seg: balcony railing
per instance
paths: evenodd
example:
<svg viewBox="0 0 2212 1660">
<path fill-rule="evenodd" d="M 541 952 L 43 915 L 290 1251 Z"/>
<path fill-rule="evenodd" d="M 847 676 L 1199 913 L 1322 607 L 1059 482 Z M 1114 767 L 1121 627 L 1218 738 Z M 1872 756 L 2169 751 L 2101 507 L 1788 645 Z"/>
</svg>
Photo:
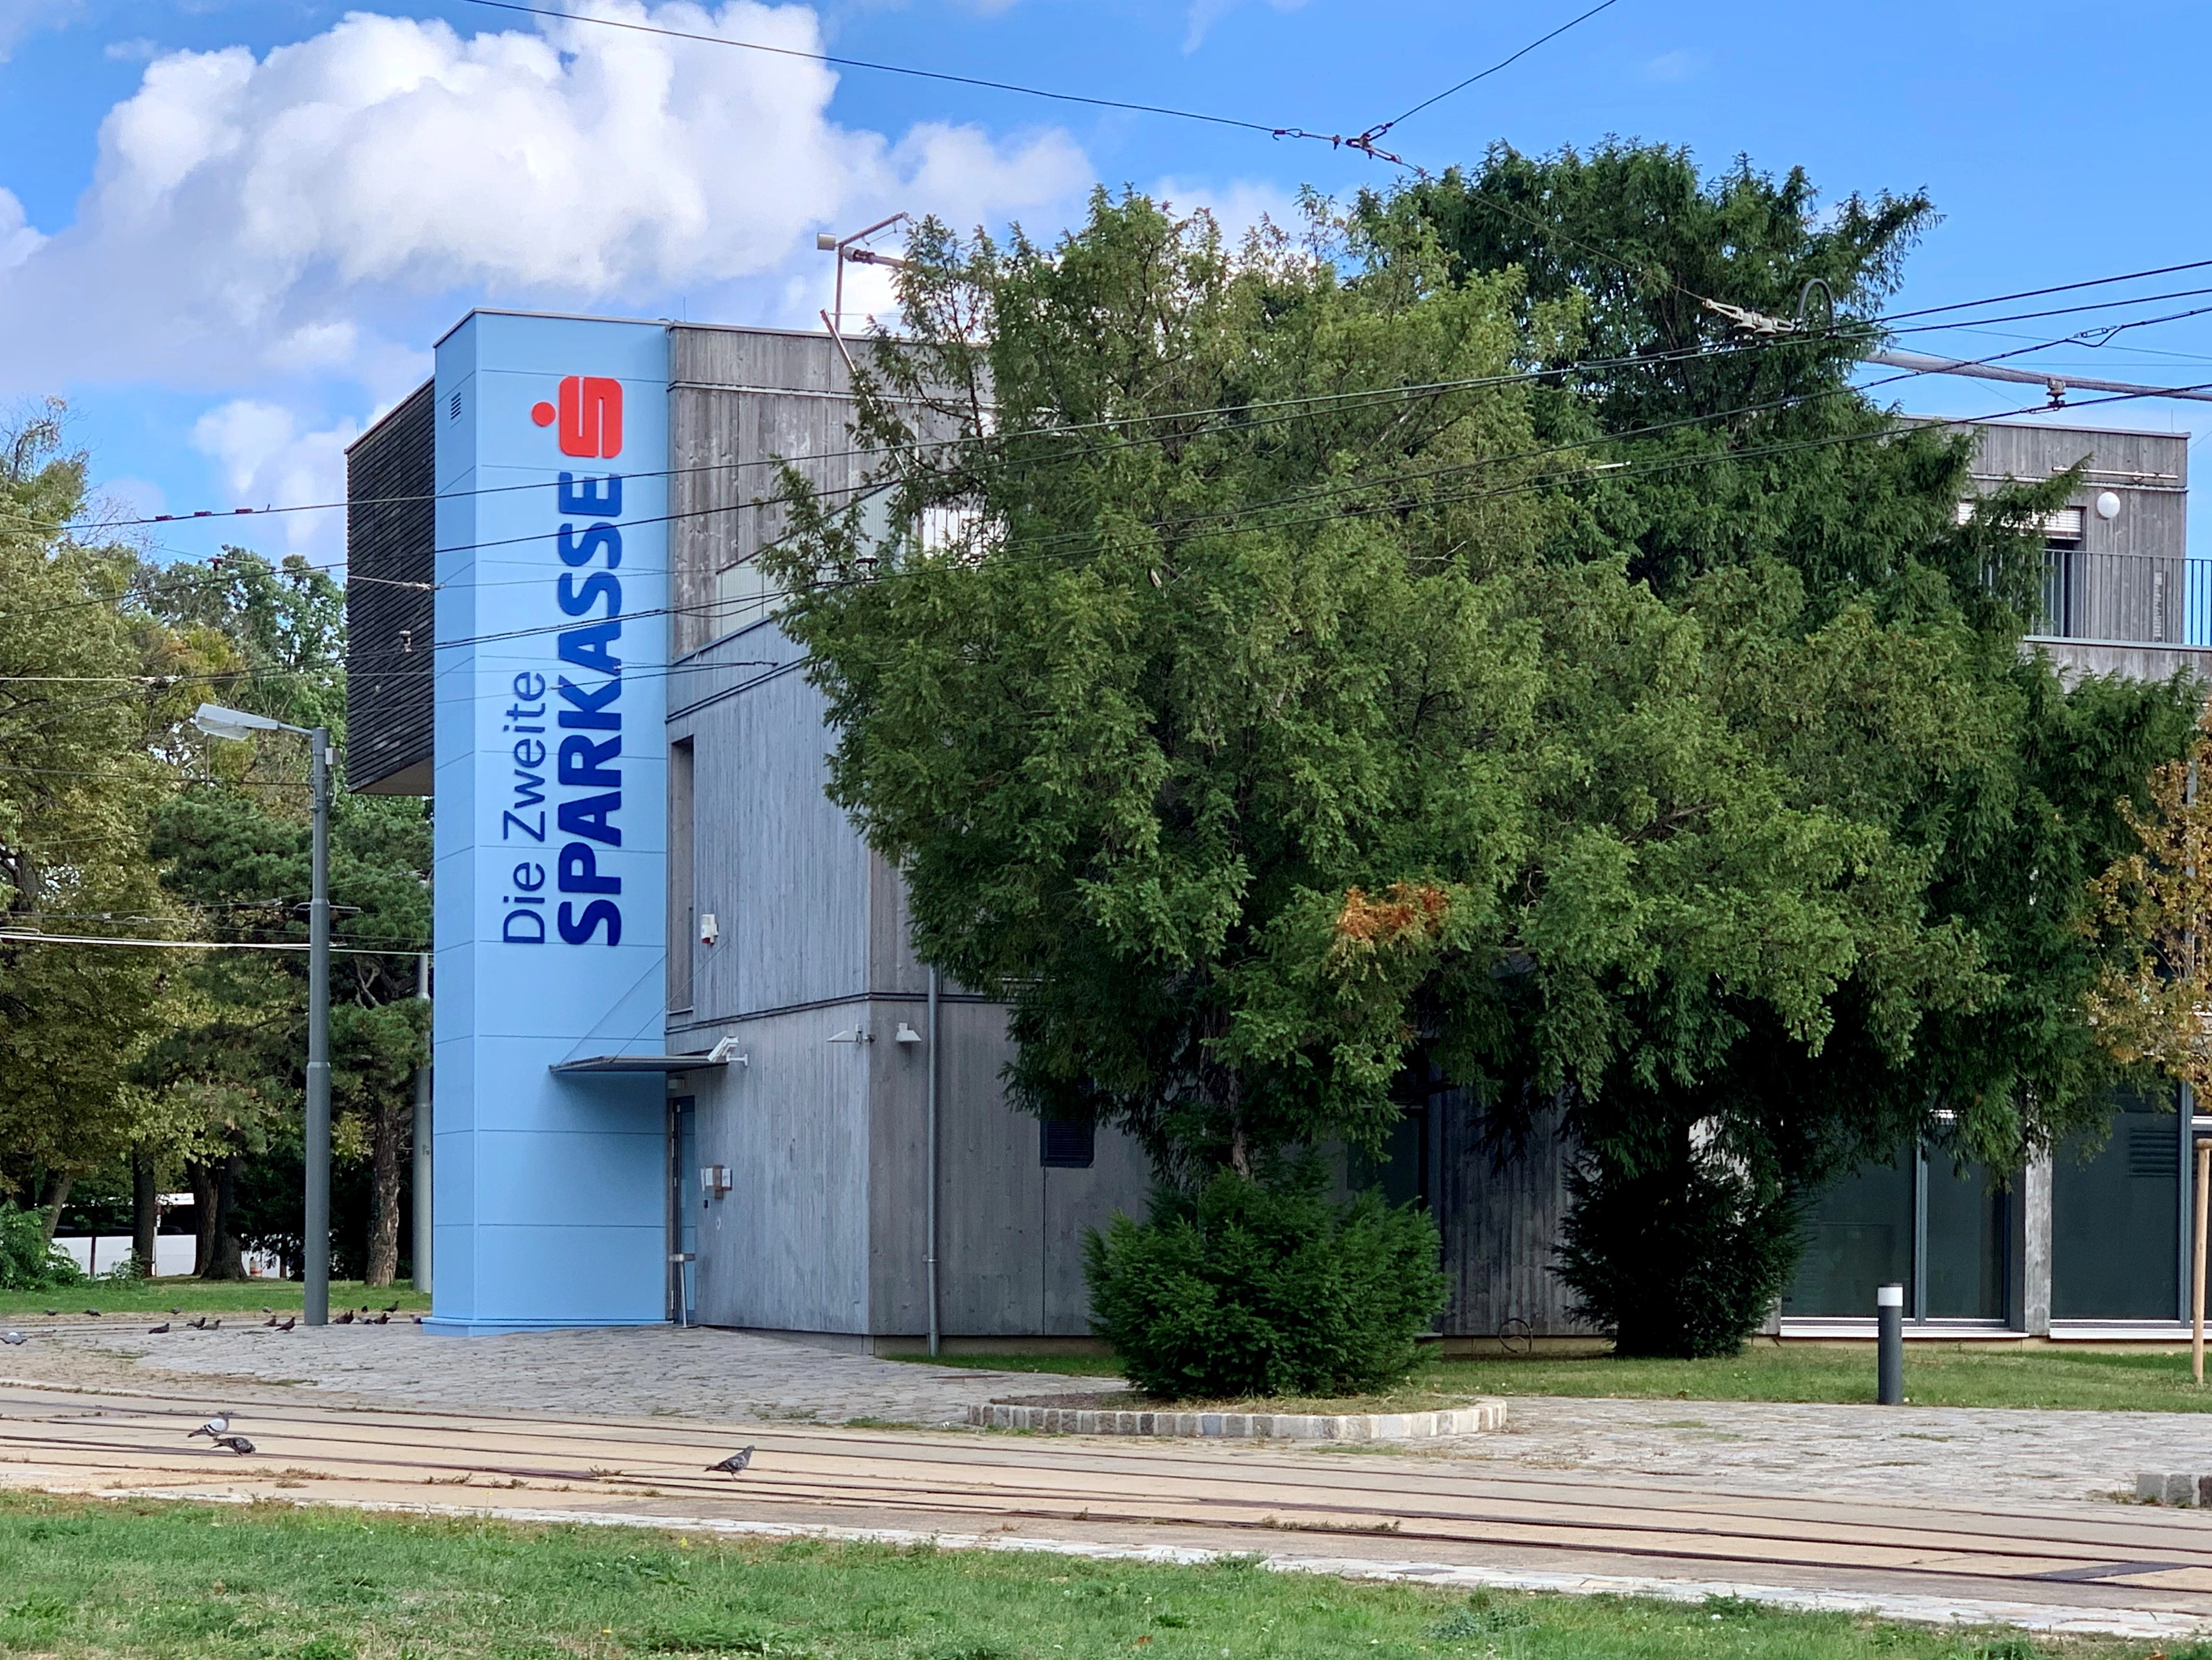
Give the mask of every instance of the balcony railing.
<svg viewBox="0 0 2212 1660">
<path fill-rule="evenodd" d="M 2212 558 L 2087 552 L 2055 544 L 2046 551 L 2042 588 L 2042 617 L 2038 632 L 2045 637 L 2212 647 Z"/>
</svg>

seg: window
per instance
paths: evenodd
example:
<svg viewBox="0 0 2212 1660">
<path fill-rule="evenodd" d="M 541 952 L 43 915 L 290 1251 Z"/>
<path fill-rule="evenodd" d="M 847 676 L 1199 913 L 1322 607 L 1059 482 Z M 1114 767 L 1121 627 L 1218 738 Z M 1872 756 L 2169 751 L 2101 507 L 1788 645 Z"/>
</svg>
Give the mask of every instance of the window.
<svg viewBox="0 0 2212 1660">
<path fill-rule="evenodd" d="M 1041 1122 L 1041 1164 L 1047 1168 L 1089 1168 L 1093 1164 L 1095 1154 L 1095 1127 L 1092 1123 L 1046 1120 Z"/>
<path fill-rule="evenodd" d="M 2174 1116 L 2138 1098 L 2128 1098 L 2112 1121 L 2109 1140 L 2084 1164 L 2080 1140 L 2058 1146 L 2052 1158 L 2052 1316 L 2056 1318 L 2175 1320 L 2179 1311 L 2179 1128 Z"/>
</svg>

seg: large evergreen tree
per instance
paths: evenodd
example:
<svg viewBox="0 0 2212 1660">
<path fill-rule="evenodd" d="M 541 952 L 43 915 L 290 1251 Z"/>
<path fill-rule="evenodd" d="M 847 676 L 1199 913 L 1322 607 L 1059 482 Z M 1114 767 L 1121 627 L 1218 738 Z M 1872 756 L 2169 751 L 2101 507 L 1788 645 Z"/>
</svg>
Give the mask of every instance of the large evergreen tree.
<svg viewBox="0 0 2212 1660">
<path fill-rule="evenodd" d="M 2019 727 L 2049 677 L 2014 658 L 2033 556 L 2025 497 L 1961 527 L 1962 453 L 1940 434 L 1905 435 L 1841 386 L 1842 353 L 1814 346 L 1796 384 L 1830 390 L 1812 460 L 1652 502 L 1644 450 L 1589 447 L 1608 411 L 1565 366 L 1630 354 L 1591 294 L 1457 259 L 1419 199 L 1364 204 L 1322 258 L 1262 238 L 1232 256 L 1201 220 L 1101 197 L 1084 228 L 1052 249 L 922 235 L 905 275 L 906 330 L 861 423 L 888 455 L 882 498 L 836 511 L 798 487 L 797 533 L 767 556 L 839 732 L 832 790 L 908 877 L 923 954 L 1013 1003 L 1016 1090 L 1035 1109 L 1125 1124 L 1186 1190 L 1300 1146 L 1379 1139 L 1401 1068 L 1435 1063 L 1486 1101 L 1501 1130 L 1563 1098 L 1589 1158 L 1585 1221 L 1642 1181 L 1648 1260 L 1674 1260 L 1676 1283 L 1731 1259 L 1720 1316 L 1686 1340 L 1582 1274 L 1584 1296 L 1629 1345 L 1732 1346 L 1772 1294 L 1806 1183 L 1889 1134 L 1942 1055 L 1930 1020 L 1971 1022 L 2014 993 L 1973 919 L 1933 902 L 2020 763 Z M 2053 1121 L 1995 1092 L 1974 1134 L 2049 1134 Z M 1746 429 L 1685 456 L 1713 477 L 1760 441 Z M 1669 512 L 1709 526 L 1711 544 L 1683 550 L 1660 524 Z M 1789 556 L 1812 526 L 1846 583 Z M 1759 498 L 1705 516 L 1691 511 L 1705 489 Z"/>
<path fill-rule="evenodd" d="M 1731 1348 L 1778 1292 L 1798 1253 L 1797 1213 L 1836 1171 L 1924 1136 L 1941 1150 L 2008 1167 L 2105 1113 L 2117 1071 L 2082 1016 L 2109 945 L 2082 928 L 2087 883 L 2123 846 L 2122 800 L 2141 800 L 2150 770 L 2186 743 L 2194 696 L 2181 688 L 2092 680 L 2069 691 L 2021 642 L 2036 619 L 2039 509 L 2063 498 L 2068 479 L 2002 492 L 1962 528 L 1971 441 L 1939 426 L 1899 433 L 1890 386 L 1856 389 L 1850 375 L 1931 209 L 1921 195 L 1822 205 L 1802 172 L 1775 181 L 1742 163 L 1706 179 L 1680 150 L 1615 143 L 1536 160 L 1501 147 L 1479 168 L 1361 204 L 1369 227 L 1426 227 L 1462 281 L 1486 287 L 1515 272 L 1530 304 L 1580 304 L 1600 366 L 1562 374 L 1537 404 L 1548 441 L 1610 466 L 1560 487 L 1580 509 L 1556 550 L 1563 557 L 1626 561 L 1675 612 L 1703 621 L 1723 671 L 1729 723 L 1787 775 L 1791 799 L 1880 828 L 1898 850 L 1927 929 L 1946 931 L 1980 969 L 1972 996 L 1903 1009 L 1869 977 L 1872 957 L 1842 979 L 1819 1032 L 1796 1031 L 1680 958 L 1604 988 L 1597 1000 L 1618 1037 L 1607 1053 L 1567 1072 L 1545 1067 L 1540 1033 L 1560 994 L 1540 959 L 1498 1026 L 1488 1016 L 1462 1041 L 1492 1080 L 1486 1098 L 1508 1136 L 1535 1104 L 1562 1101 L 1583 1153 L 1566 1260 L 1570 1280 L 1626 1348 Z M 1747 337 L 1729 308 L 1798 320 L 1800 331 Z"/>
</svg>

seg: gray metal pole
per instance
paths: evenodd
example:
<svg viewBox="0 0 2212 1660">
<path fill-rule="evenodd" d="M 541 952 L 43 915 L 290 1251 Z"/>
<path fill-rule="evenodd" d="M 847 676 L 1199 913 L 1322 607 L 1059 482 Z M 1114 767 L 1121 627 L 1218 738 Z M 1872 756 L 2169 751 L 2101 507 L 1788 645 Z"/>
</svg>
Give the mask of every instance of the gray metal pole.
<svg viewBox="0 0 2212 1660">
<path fill-rule="evenodd" d="M 413 1239 L 413 1285 L 419 1293 L 433 1292 L 434 1250 L 434 1143 L 432 1066 L 427 1061 L 416 1069 L 414 1080 L 412 1136 Z M 426 1002 L 430 999 L 430 954 L 425 952 L 418 958 L 417 998 Z"/>
<path fill-rule="evenodd" d="M 313 817 L 308 1029 L 305 1123 L 304 1322 L 313 1327 L 327 1323 L 329 1306 L 330 1237 L 331 1102 L 329 1048 L 329 995 L 330 973 L 328 873 L 329 799 L 329 733 L 319 727 L 311 732 Z"/>
<path fill-rule="evenodd" d="M 1902 1404 L 1904 1398 L 1904 1369 L 1903 1323 L 1905 1287 L 1900 1283 L 1879 1286 L 1877 1290 L 1878 1326 L 1878 1403 L 1887 1405 Z"/>
<path fill-rule="evenodd" d="M 927 1135 L 926 1268 L 928 1329 L 927 1353 L 934 1358 L 940 1349 L 938 1237 L 939 1110 L 939 1049 L 941 1030 L 939 975 L 934 966 L 927 970 Z"/>
</svg>

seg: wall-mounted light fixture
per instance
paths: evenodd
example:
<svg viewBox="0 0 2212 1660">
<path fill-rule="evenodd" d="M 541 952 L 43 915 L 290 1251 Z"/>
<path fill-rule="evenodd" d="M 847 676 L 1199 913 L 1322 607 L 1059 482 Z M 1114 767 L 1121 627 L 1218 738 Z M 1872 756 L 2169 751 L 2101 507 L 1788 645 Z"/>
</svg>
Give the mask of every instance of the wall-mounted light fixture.
<svg viewBox="0 0 2212 1660">
<path fill-rule="evenodd" d="M 699 1168 L 702 1191 L 710 1197 L 720 1197 L 732 1190 L 732 1182 L 729 1167 L 720 1164 L 707 1164 Z"/>
<path fill-rule="evenodd" d="M 840 1031 L 832 1034 L 827 1041 L 833 1043 L 865 1043 L 873 1041 L 872 1035 L 867 1032 L 865 1027 L 856 1027 Z"/>
<path fill-rule="evenodd" d="M 2123 504 L 2122 499 L 2116 492 L 2106 490 L 2100 494 L 2094 500 L 2094 511 L 2100 519 L 2108 522 L 2116 519 L 2121 512 Z"/>
<path fill-rule="evenodd" d="M 924 1042 L 922 1036 L 908 1023 L 902 1021 L 896 1026 L 894 1041 L 900 1045 L 918 1045 Z"/>
</svg>

